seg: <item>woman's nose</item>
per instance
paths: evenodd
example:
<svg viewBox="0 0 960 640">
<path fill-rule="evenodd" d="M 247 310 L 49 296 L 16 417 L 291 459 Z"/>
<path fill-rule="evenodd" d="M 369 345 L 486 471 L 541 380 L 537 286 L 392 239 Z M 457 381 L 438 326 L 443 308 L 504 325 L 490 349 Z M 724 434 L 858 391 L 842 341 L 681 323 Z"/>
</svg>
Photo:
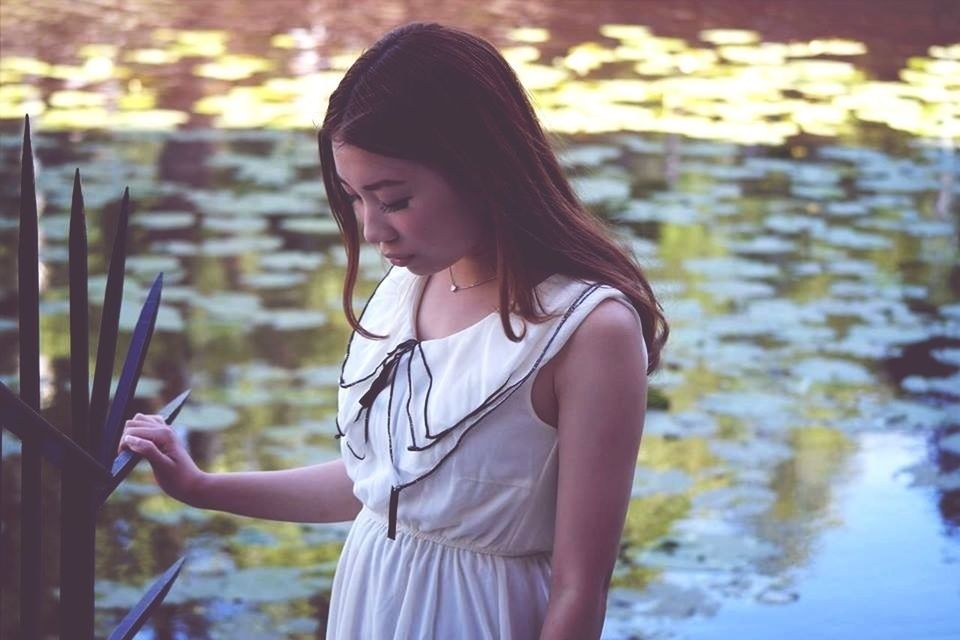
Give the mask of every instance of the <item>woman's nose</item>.
<svg viewBox="0 0 960 640">
<path fill-rule="evenodd" d="M 379 212 L 375 206 L 370 206 L 360 205 L 363 209 L 361 213 L 361 218 L 364 238 L 367 242 L 375 245 L 382 244 L 387 244 L 393 241 L 396 237 L 396 233 L 385 219 L 383 214 Z"/>
</svg>

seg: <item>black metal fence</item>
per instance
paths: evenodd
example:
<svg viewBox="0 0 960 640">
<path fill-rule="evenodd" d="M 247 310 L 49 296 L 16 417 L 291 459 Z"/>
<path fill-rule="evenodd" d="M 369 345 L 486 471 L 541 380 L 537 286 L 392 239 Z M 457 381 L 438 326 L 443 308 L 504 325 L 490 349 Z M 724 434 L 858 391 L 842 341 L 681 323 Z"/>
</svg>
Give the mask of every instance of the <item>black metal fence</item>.
<svg viewBox="0 0 960 640">
<path fill-rule="evenodd" d="M 53 426 L 40 415 L 39 244 L 35 169 L 29 119 L 25 119 L 22 151 L 18 259 L 19 354 L 19 396 L 0 382 L 0 425 L 21 440 L 20 637 L 28 640 L 42 637 L 41 538 L 52 531 L 43 526 L 41 483 L 43 459 L 60 474 L 61 486 L 59 629 L 61 640 L 94 638 L 95 535 L 97 510 L 142 458 L 131 452 L 116 453 L 154 329 L 161 296 L 162 274 L 157 276 L 139 314 L 112 400 L 109 396 L 115 359 L 127 248 L 126 241 L 130 207 L 129 190 L 124 190 L 119 221 L 111 255 L 100 326 L 92 389 L 89 383 L 88 255 L 85 216 L 79 169 L 75 172 L 69 234 L 69 287 L 71 436 Z M 158 578 L 109 636 L 110 640 L 132 638 L 163 600 L 180 571 L 185 558 L 178 559 Z M 168 424 L 172 423 L 188 395 L 188 389 L 159 411 Z"/>
</svg>

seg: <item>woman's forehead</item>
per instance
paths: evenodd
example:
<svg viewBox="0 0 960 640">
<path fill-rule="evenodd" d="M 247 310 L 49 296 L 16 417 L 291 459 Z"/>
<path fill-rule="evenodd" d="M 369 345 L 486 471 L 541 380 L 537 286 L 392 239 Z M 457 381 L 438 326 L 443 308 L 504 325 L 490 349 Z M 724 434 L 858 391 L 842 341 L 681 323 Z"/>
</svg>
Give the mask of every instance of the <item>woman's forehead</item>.
<svg viewBox="0 0 960 640">
<path fill-rule="evenodd" d="M 414 178 L 427 169 L 421 165 L 413 161 L 376 154 L 349 144 L 333 145 L 333 154 L 337 172 L 341 178 L 351 181 L 351 177 L 355 179 L 366 180 L 395 179 L 399 178 L 408 179 Z"/>
</svg>

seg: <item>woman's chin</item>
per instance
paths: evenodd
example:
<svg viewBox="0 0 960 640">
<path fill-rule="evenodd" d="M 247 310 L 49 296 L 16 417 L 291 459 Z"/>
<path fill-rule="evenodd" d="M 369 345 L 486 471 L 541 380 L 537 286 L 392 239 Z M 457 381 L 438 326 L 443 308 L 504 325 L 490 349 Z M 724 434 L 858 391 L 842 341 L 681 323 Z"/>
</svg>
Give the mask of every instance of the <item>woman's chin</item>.
<svg viewBox="0 0 960 640">
<path fill-rule="evenodd" d="M 436 272 L 429 269 L 425 269 L 422 265 L 417 264 L 416 261 L 414 261 L 401 266 L 399 267 L 405 269 L 411 273 L 420 276 L 429 275 Z"/>
</svg>

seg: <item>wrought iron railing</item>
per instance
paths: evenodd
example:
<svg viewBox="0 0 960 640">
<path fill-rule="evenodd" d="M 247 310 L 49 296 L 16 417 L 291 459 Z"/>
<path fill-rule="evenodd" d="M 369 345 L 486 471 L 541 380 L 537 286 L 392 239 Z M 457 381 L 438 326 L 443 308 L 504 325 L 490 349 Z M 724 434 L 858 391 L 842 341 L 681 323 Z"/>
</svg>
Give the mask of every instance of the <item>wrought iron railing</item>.
<svg viewBox="0 0 960 640">
<path fill-rule="evenodd" d="M 21 166 L 18 266 L 19 351 L 19 396 L 0 382 L 0 425 L 21 440 L 20 638 L 41 638 L 43 594 L 41 540 L 51 530 L 42 523 L 41 465 L 43 459 L 61 473 L 61 542 L 59 627 L 61 640 L 94 638 L 95 542 L 96 516 L 100 507 L 142 458 L 129 451 L 116 453 L 153 333 L 160 302 L 163 274 L 157 276 L 142 307 L 130 341 L 112 402 L 109 397 L 116 350 L 127 248 L 127 228 L 130 211 L 129 190 L 124 191 L 119 220 L 111 255 L 100 325 L 92 390 L 89 383 L 87 236 L 79 169 L 75 172 L 69 234 L 69 291 L 71 438 L 40 416 L 39 243 L 35 168 L 29 120 L 25 119 Z M 185 561 L 179 558 L 158 578 L 108 637 L 113 640 L 132 638 L 167 594 Z M 158 412 L 170 425 L 174 421 L 190 391 L 183 392 Z"/>
</svg>

